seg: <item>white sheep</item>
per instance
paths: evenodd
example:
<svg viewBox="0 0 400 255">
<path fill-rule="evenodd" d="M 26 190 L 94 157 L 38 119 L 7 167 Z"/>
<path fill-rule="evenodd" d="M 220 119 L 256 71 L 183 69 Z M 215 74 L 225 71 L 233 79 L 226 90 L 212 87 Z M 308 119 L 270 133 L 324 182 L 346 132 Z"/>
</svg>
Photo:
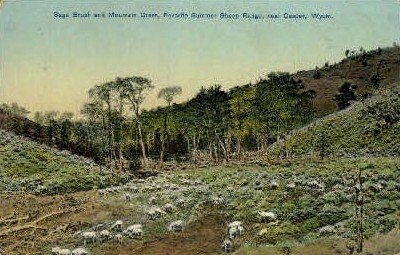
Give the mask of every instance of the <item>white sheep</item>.
<svg viewBox="0 0 400 255">
<path fill-rule="evenodd" d="M 177 200 L 176 203 L 177 206 L 182 207 L 185 205 L 185 200 L 181 198 Z"/>
<path fill-rule="evenodd" d="M 107 230 L 103 230 L 99 233 L 101 241 L 107 241 L 111 239 L 112 239 L 112 234 Z"/>
<path fill-rule="evenodd" d="M 228 240 L 230 239 L 226 239 L 222 242 L 221 246 L 221 250 L 224 252 L 230 252 L 232 251 L 232 247 L 233 247 L 232 241 Z"/>
<path fill-rule="evenodd" d="M 153 220 L 157 219 L 157 215 L 155 211 L 151 209 L 152 210 L 147 211 L 146 214 L 146 218 L 149 220 Z"/>
<path fill-rule="evenodd" d="M 146 215 L 147 219 L 152 220 L 154 220 L 165 215 L 165 213 L 162 209 L 158 208 L 153 208 L 146 212 Z"/>
<path fill-rule="evenodd" d="M 271 212 L 270 212 L 260 211 L 262 212 L 258 212 L 259 217 L 262 222 L 268 222 L 277 220 L 277 215 L 275 213 Z"/>
<path fill-rule="evenodd" d="M 64 249 L 57 246 L 58 247 L 53 247 L 51 250 L 51 254 L 54 255 L 70 255 L 71 253 L 72 252 L 68 249 Z"/>
<path fill-rule="evenodd" d="M 239 225 L 237 226 L 236 226 L 229 228 L 228 234 L 230 239 L 233 239 L 242 235 L 244 231 L 244 230 L 243 226 Z"/>
<path fill-rule="evenodd" d="M 123 238 L 124 237 L 120 234 L 117 234 L 114 236 L 116 241 L 120 244 L 122 244 Z"/>
<path fill-rule="evenodd" d="M 79 247 L 81 248 L 77 248 L 72 251 L 72 255 L 86 255 L 90 254 L 88 250 L 84 248 Z"/>
<path fill-rule="evenodd" d="M 92 231 L 88 231 L 90 232 L 82 232 L 81 235 L 83 238 L 83 242 L 85 246 L 88 243 L 95 243 L 96 239 L 97 239 L 97 235 L 96 232 Z"/>
<path fill-rule="evenodd" d="M 318 230 L 319 234 L 324 235 L 328 235 L 332 234 L 336 232 L 335 226 L 329 225 L 327 225 L 322 227 Z"/>
<path fill-rule="evenodd" d="M 213 197 L 212 200 L 211 199 L 213 205 L 218 206 L 225 205 L 227 202 L 224 198 L 220 197 Z"/>
<path fill-rule="evenodd" d="M 58 253 L 58 255 L 71 255 L 71 251 L 68 249 L 60 249 Z"/>
<path fill-rule="evenodd" d="M 311 189 L 318 192 L 323 192 L 324 190 L 324 184 L 322 183 L 320 183 L 315 180 L 311 181 L 310 181 L 305 184 Z"/>
<path fill-rule="evenodd" d="M 183 224 L 184 224 L 182 220 L 178 220 L 173 222 L 168 226 L 168 230 L 174 232 L 179 232 L 183 231 Z"/>
<path fill-rule="evenodd" d="M 58 246 L 57 247 L 53 247 L 51 250 L 51 254 L 54 255 L 58 255 L 60 250 L 62 249 Z"/>
<path fill-rule="evenodd" d="M 234 221 L 228 224 L 228 229 L 233 228 L 237 228 L 238 226 L 242 226 L 242 222 L 240 221 Z"/>
<path fill-rule="evenodd" d="M 275 189 L 279 188 L 279 183 L 276 181 L 274 180 L 269 183 L 271 184 L 269 184 L 271 189 Z"/>
<path fill-rule="evenodd" d="M 170 213 L 174 210 L 174 206 L 172 204 L 168 203 L 163 206 L 163 210 L 168 213 Z"/>
<path fill-rule="evenodd" d="M 292 190 L 295 189 L 296 185 L 294 182 L 290 182 L 292 183 L 288 183 L 286 186 L 286 187 L 288 190 Z"/>
<path fill-rule="evenodd" d="M 124 230 L 124 234 L 129 236 L 130 237 L 141 237 L 143 234 L 143 229 L 141 224 L 136 224 L 128 226 L 126 230 Z"/>
</svg>

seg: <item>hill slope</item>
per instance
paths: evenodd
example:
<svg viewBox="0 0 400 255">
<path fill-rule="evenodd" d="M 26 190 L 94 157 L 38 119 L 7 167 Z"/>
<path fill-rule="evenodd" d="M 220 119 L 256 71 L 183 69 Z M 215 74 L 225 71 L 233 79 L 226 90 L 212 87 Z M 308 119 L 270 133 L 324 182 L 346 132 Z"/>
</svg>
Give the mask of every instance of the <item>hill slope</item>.
<svg viewBox="0 0 400 255">
<path fill-rule="evenodd" d="M 345 110 L 332 114 L 320 119 L 301 129 L 297 130 L 280 142 L 275 144 L 271 148 L 271 155 L 276 156 L 288 153 L 293 156 L 309 156 L 316 154 L 341 156 L 368 155 L 400 155 L 400 84 L 377 94 L 362 102 L 357 102 Z"/>
<path fill-rule="evenodd" d="M 374 50 L 345 58 L 340 62 L 336 64 L 326 66 L 319 69 L 320 78 L 314 78 L 315 70 L 300 71 L 293 75 L 297 79 L 301 79 L 305 85 L 306 90 L 313 89 L 316 93 L 314 100 L 314 105 L 319 115 L 324 115 L 330 113 L 338 109 L 336 103 L 333 99 L 339 88 L 346 80 L 357 87 L 357 95 L 362 98 L 366 94 L 371 93 L 374 89 L 371 80 L 372 76 L 378 72 L 381 79 L 380 83 L 382 88 L 383 87 L 400 81 L 400 47 L 391 47 L 387 48 Z"/>
<path fill-rule="evenodd" d="M 92 189 L 94 187 L 103 187 L 119 183 L 123 176 L 118 176 L 107 170 L 102 169 L 92 161 L 88 159 L 74 155 L 67 151 L 59 151 L 50 147 L 38 144 L 26 138 L 23 138 L 4 131 L 0 130 L 0 192 L 5 191 L 26 191 L 41 194 L 53 194 Z"/>
</svg>

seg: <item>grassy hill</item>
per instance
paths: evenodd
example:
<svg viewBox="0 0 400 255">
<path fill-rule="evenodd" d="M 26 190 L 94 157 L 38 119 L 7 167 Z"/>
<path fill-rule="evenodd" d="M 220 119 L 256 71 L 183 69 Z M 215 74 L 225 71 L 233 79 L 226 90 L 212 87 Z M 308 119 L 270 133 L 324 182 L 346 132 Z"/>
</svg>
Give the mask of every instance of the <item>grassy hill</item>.
<svg viewBox="0 0 400 255">
<path fill-rule="evenodd" d="M 345 110 L 334 113 L 316 121 L 305 127 L 295 131 L 289 136 L 272 146 L 270 153 L 274 156 L 289 154 L 296 157 L 301 156 L 325 155 L 342 156 L 379 155 L 400 155 L 400 87 L 398 83 L 397 85 L 387 89 L 362 102 L 357 102 Z"/>
<path fill-rule="evenodd" d="M 357 95 L 361 98 L 374 91 L 373 85 L 371 80 L 372 76 L 378 72 L 381 78 L 381 88 L 400 81 L 400 47 L 390 47 L 379 50 L 379 49 L 370 51 L 363 54 L 359 52 L 356 56 L 350 56 L 344 59 L 340 62 L 336 64 L 329 64 L 318 69 L 321 78 L 314 78 L 315 70 L 301 71 L 297 72 L 294 77 L 303 81 L 306 90 L 313 89 L 316 93 L 314 100 L 314 104 L 318 114 L 323 115 L 334 112 L 337 108 L 336 102 L 333 99 L 339 88 L 346 80 L 357 87 Z"/>
<path fill-rule="evenodd" d="M 60 151 L 50 147 L 36 143 L 28 139 L 0 130 L 0 192 L 9 191 L 26 191 L 41 194 L 56 194 L 91 189 L 97 187 L 99 188 L 119 183 L 124 177 L 112 173 L 108 170 L 95 164 L 92 160 L 75 155 L 67 151 Z"/>
</svg>

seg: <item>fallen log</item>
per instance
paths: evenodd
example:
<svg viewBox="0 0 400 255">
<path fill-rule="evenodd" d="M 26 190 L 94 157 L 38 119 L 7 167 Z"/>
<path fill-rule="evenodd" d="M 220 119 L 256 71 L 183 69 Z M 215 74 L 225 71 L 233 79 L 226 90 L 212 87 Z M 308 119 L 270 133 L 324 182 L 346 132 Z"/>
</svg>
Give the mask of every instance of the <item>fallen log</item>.
<svg viewBox="0 0 400 255">
<path fill-rule="evenodd" d="M 36 229 L 47 230 L 47 228 L 37 226 L 38 223 L 50 217 L 58 215 L 75 211 L 76 210 L 65 210 L 61 211 L 58 211 L 52 212 L 37 219 L 31 222 L 27 223 L 23 225 L 16 226 L 5 231 L 1 232 L 0 231 L 0 236 L 5 236 L 10 234 L 16 232 L 23 230 L 32 228 Z"/>
</svg>

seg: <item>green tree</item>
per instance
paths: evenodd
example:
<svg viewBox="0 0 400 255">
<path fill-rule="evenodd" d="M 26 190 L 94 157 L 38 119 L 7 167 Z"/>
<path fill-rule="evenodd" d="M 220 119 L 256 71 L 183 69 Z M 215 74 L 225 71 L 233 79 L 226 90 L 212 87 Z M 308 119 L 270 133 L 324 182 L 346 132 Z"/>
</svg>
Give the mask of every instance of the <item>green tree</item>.
<svg viewBox="0 0 400 255">
<path fill-rule="evenodd" d="M 242 152 L 242 144 L 245 137 L 249 135 L 251 131 L 253 125 L 251 115 L 256 91 L 254 87 L 249 84 L 243 87 L 239 87 L 235 88 L 230 91 L 230 99 L 229 101 L 231 114 L 232 118 L 231 123 L 232 133 L 236 140 L 236 153 L 240 159 Z"/>
<path fill-rule="evenodd" d="M 135 118 L 136 122 L 136 126 L 138 131 L 138 138 L 140 146 L 141 146 L 142 156 L 145 163 L 147 162 L 146 149 L 144 142 L 143 131 L 142 133 L 141 114 L 141 106 L 147 94 L 150 90 L 154 88 L 154 87 L 149 79 L 142 77 L 132 76 L 134 77 L 117 78 L 116 82 L 122 94 L 123 98 L 127 99 L 131 105 Z"/>
<path fill-rule="evenodd" d="M 107 134 L 108 140 L 105 146 L 105 150 L 108 157 L 110 163 L 115 159 L 114 142 L 114 133 L 112 119 L 112 91 L 114 87 L 114 82 L 108 82 L 101 84 L 97 85 L 89 90 L 89 95 L 92 100 L 96 101 L 98 105 L 102 108 L 105 106 L 105 110 L 100 112 L 104 113 L 102 122 L 105 129 L 105 133 Z"/>
<path fill-rule="evenodd" d="M 342 85 L 339 89 L 339 94 L 335 95 L 334 99 L 337 103 L 340 110 L 344 109 L 350 106 L 350 101 L 356 100 L 357 98 L 355 92 L 357 86 L 350 84 L 352 83 L 346 82 L 342 84 Z"/>
<path fill-rule="evenodd" d="M 182 88 L 178 86 L 170 86 L 172 87 L 167 87 L 160 90 L 158 94 L 158 98 L 160 98 L 164 99 L 167 103 L 168 104 L 166 112 L 164 115 L 163 135 L 162 137 L 160 155 L 160 161 L 163 162 L 164 158 L 165 146 L 168 135 L 168 131 L 167 129 L 168 123 L 167 124 L 168 115 L 169 111 L 170 113 L 171 104 L 174 98 L 182 93 Z"/>
</svg>

